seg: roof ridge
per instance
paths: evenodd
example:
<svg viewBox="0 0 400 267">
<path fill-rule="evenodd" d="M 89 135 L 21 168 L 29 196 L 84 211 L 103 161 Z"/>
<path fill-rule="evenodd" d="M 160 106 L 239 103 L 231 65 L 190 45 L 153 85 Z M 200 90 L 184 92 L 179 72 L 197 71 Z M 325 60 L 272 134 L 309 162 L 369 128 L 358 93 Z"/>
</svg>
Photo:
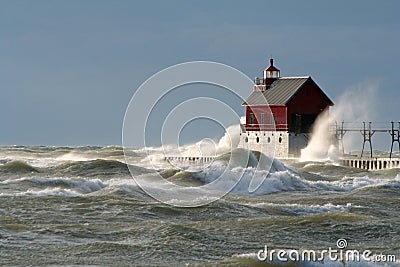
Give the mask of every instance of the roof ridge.
<svg viewBox="0 0 400 267">
<path fill-rule="evenodd" d="M 300 90 L 304 87 L 304 85 L 310 82 L 314 83 L 317 89 L 321 91 L 330 102 L 332 102 L 326 95 L 322 90 L 311 78 L 311 76 L 301 76 L 299 77 L 285 77 L 277 79 L 271 84 L 270 88 L 264 91 L 255 91 L 254 90 L 246 100 L 244 104 L 249 106 L 254 105 L 263 105 L 264 103 L 262 100 L 265 98 L 270 105 L 282 104 L 286 105 L 297 93 Z M 260 92 L 265 96 L 260 98 Z"/>
<path fill-rule="evenodd" d="M 278 79 L 307 79 L 312 77 L 310 76 L 289 76 L 287 77 L 282 77 Z"/>
</svg>

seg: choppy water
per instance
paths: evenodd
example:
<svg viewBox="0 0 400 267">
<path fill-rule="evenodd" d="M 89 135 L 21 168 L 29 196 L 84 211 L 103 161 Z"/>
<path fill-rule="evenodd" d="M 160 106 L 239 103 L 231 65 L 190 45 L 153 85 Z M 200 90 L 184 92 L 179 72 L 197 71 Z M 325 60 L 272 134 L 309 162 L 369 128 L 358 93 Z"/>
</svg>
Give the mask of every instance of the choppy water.
<svg viewBox="0 0 400 267">
<path fill-rule="evenodd" d="M 337 238 L 347 238 L 349 248 L 363 250 L 368 249 L 378 253 L 393 254 L 400 260 L 400 169 L 370 172 L 315 162 L 299 163 L 294 161 L 286 162 L 284 166 L 276 162 L 275 169 L 254 194 L 246 193 L 246 184 L 240 184 L 224 198 L 206 206 L 194 208 L 179 208 L 159 203 L 145 194 L 134 182 L 124 161 L 121 147 L 14 147 L 0 147 L 0 266 L 52 266 L 56 265 L 79 266 L 183 266 L 187 265 L 204 266 L 269 266 L 256 260 L 256 253 L 266 245 L 271 248 L 312 249 L 319 250 L 335 247 Z M 219 168 L 210 168 L 206 171 L 194 173 L 165 169 L 158 170 L 167 179 L 195 186 L 212 179 Z M 145 175 L 154 171 L 143 165 L 144 152 L 137 150 L 131 156 L 137 159 L 137 165 L 132 168 L 137 175 Z M 303 262 L 293 266 L 322 266 L 323 263 Z M 263 171 L 257 171 L 250 167 L 245 171 L 263 175 Z M 343 266 L 340 262 L 330 262 L 330 266 Z M 347 266 L 369 266 L 365 262 L 358 265 L 345 264 Z M 386 265 L 395 266 L 399 262 Z"/>
</svg>

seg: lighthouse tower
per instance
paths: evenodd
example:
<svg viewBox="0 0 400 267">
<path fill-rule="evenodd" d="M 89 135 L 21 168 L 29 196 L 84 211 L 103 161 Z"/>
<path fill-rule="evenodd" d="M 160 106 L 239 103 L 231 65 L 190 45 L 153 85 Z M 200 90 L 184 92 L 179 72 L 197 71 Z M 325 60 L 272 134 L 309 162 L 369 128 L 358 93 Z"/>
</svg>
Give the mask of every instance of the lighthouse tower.
<svg viewBox="0 0 400 267">
<path fill-rule="evenodd" d="M 265 69 L 263 75 L 264 73 L 264 83 L 268 85 L 271 85 L 273 81 L 274 81 L 278 78 L 280 78 L 280 70 L 276 68 L 273 64 L 273 60 L 271 57 L 270 62 L 270 66 Z"/>
<path fill-rule="evenodd" d="M 264 153 L 272 152 L 278 158 L 296 157 L 300 155 L 300 150 L 307 146 L 312 128 L 313 123 L 319 114 L 328 110 L 333 103 L 317 84 L 313 80 L 310 76 L 288 77 L 281 77 L 279 69 L 274 66 L 274 61 L 271 57 L 269 66 L 263 71 L 263 78 L 255 78 L 255 83 L 252 91 L 250 95 L 242 105 L 246 107 L 246 121 L 241 127 L 241 132 L 239 146 L 252 150 L 261 151 Z"/>
</svg>

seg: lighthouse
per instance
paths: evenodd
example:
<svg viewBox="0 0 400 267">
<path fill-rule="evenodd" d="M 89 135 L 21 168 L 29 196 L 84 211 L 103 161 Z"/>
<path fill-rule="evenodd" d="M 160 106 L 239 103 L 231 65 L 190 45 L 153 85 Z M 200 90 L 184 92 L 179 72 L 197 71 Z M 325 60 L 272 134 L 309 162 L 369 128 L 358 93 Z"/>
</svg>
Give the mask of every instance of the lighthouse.
<svg viewBox="0 0 400 267">
<path fill-rule="evenodd" d="M 269 62 L 270 65 L 263 70 L 263 78 L 255 78 L 253 89 L 250 95 L 242 105 L 246 108 L 246 119 L 245 123 L 241 125 L 241 129 L 239 146 L 253 150 L 265 152 L 274 151 L 275 157 L 280 158 L 296 157 L 300 155 L 301 149 L 307 146 L 309 140 L 312 127 L 318 115 L 327 110 L 334 104 L 331 100 L 310 76 L 288 77 L 281 77 L 279 69 L 274 64 L 272 57 Z"/>
</svg>

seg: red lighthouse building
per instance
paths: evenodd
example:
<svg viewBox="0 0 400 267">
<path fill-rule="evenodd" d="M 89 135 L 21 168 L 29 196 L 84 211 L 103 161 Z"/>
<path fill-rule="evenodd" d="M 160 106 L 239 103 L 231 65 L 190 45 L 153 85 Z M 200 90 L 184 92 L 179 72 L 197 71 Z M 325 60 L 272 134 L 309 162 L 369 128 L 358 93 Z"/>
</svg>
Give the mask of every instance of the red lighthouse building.
<svg viewBox="0 0 400 267">
<path fill-rule="evenodd" d="M 273 59 L 270 59 L 270 66 L 265 69 L 263 74 L 263 78 L 256 78 L 253 91 L 243 104 L 246 108 L 246 122 L 242 127 L 242 131 L 239 146 L 264 152 L 275 151 L 275 157 L 284 158 L 291 156 L 298 156 L 302 148 L 306 147 L 310 136 L 311 127 L 318 115 L 329 108 L 333 103 L 317 84 L 313 80 L 310 76 L 298 77 L 280 77 L 280 70 L 273 65 Z"/>
</svg>

